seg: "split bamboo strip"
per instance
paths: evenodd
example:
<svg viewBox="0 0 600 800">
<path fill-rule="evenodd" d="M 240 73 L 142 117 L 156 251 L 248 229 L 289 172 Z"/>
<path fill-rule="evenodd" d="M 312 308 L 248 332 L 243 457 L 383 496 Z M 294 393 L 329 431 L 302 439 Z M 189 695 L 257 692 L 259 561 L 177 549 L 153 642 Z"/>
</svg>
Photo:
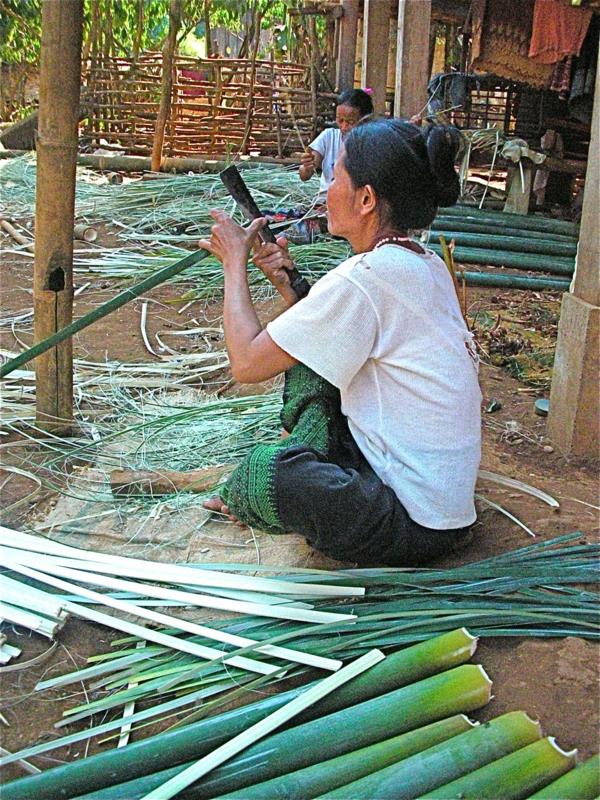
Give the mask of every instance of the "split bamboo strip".
<svg viewBox="0 0 600 800">
<path fill-rule="evenodd" d="M 270 656 L 322 669 L 337 671 L 342 665 L 341 661 L 301 652 L 277 646 L 261 645 L 259 641 L 236 635 L 155 612 L 144 611 L 146 618 L 193 634 L 225 643 L 240 648 L 253 649 Z M 36 559 L 28 555 L 26 563 L 37 568 L 42 572 L 49 573 L 66 578 L 78 583 L 82 582 L 100 586 L 128 591 L 137 591 L 144 596 L 182 600 L 188 605 L 206 606 L 202 596 L 188 592 L 173 590 L 151 585 L 114 579 L 62 566 L 68 560 L 62 560 L 62 564 L 54 566 L 49 558 Z M 120 600 L 114 600 L 116 608 L 126 609 Z M 286 618 L 286 609 L 281 609 L 281 617 Z M 130 604 L 138 613 L 140 606 Z M 106 605 L 111 605 L 113 599 L 107 598 Z M 268 606 L 270 617 L 272 606 Z"/>
<path fill-rule="evenodd" d="M 343 755 L 264 782 L 246 786 L 241 790 L 220 796 L 219 800 L 300 800 L 308 800 L 333 789 L 356 780 L 453 737 L 470 729 L 474 726 L 464 715 L 457 715 L 424 727 Z"/>
<path fill-rule="evenodd" d="M 208 773 L 257 742 L 333 691 L 385 658 L 384 654 L 377 650 L 372 650 L 333 675 L 329 676 L 291 701 L 198 761 L 146 795 L 145 800 L 168 800 Z"/>
<path fill-rule="evenodd" d="M 103 788 L 120 781 L 126 781 L 200 757 L 295 697 L 302 691 L 300 687 L 186 726 L 131 744 L 123 751 L 114 750 L 94 755 L 82 761 L 76 761 L 45 771 L 39 780 L 22 779 L 9 785 L 11 800 L 23 800 L 43 797 L 48 800 L 64 797 L 64 791 L 73 796 Z M 302 714 L 296 722 L 303 723 L 396 690 L 403 686 L 457 666 L 468 660 L 475 650 L 476 641 L 464 628 L 435 637 L 392 654 L 367 672 Z M 139 658 L 139 653 L 119 659 L 119 665 L 126 666 Z M 76 740 L 71 736 L 69 741 L 80 741 L 88 737 L 90 732 L 82 731 Z M 45 744 L 46 750 L 51 750 L 65 739 Z M 99 674 L 94 666 L 90 675 L 78 673 L 82 679 Z M 448 714 L 472 709 L 458 708 Z M 399 732 L 390 728 L 389 738 Z"/>
<path fill-rule="evenodd" d="M 0 558 L 4 566 L 29 577 L 68 592 L 76 591 L 84 597 L 140 618 L 152 620 L 160 624 L 189 629 L 191 625 L 186 622 L 169 616 L 138 607 L 134 604 L 108 597 L 29 568 L 2 552 Z M 209 660 L 219 660 L 237 667 L 262 674 L 270 674 L 281 671 L 279 667 L 274 666 L 243 657 L 227 657 L 224 652 L 169 635 L 149 630 L 145 638 Z M 105 625 L 137 635 L 144 629 L 138 625 L 133 626 L 118 618 L 92 611 L 82 606 L 69 602 L 66 607 L 73 614 L 98 621 L 102 618 Z"/>
<path fill-rule="evenodd" d="M 0 558 L 4 556 L 35 567 L 46 574 L 63 575 L 79 582 L 84 582 L 106 587 L 124 589 L 126 584 L 118 579 L 108 578 L 96 573 L 108 572 L 112 574 L 132 575 L 149 580 L 152 574 L 154 580 L 164 582 L 165 576 L 161 577 L 151 561 L 144 574 L 145 567 L 126 564 L 114 565 L 90 561 L 79 561 L 57 557 L 47 559 L 19 550 L 0 547 Z M 352 622 L 356 617 L 351 614 L 342 614 L 280 605 L 255 603 L 197 594 L 189 596 L 189 604 L 222 610 L 280 619 L 313 623 Z M 199 575 L 184 576 L 171 574 L 171 578 L 201 586 Z M 144 588 L 144 584 L 127 582 L 129 588 L 135 587 L 138 592 Z M 72 593 L 86 597 L 85 593 L 72 585 Z M 157 596 L 164 594 L 157 589 L 153 592 L 149 591 L 149 596 Z M 183 599 L 186 593 L 179 592 L 176 599 Z M 110 604 L 108 595 L 97 595 L 108 598 L 106 604 Z"/>
<path fill-rule="evenodd" d="M 363 596 L 365 588 L 306 583 L 301 586 L 293 583 L 270 578 L 259 578 L 245 577 L 189 566 L 169 565 L 169 577 L 172 582 L 194 585 L 265 591 L 270 591 L 281 594 L 299 595 L 325 598 Z M 1 526 L 2 544 L 7 547 L 65 557 L 83 561 L 103 562 L 124 567 L 128 565 L 139 567 L 146 570 L 145 575 L 160 580 L 165 578 L 164 566 L 157 562 L 151 562 L 133 558 L 121 557 L 94 551 L 88 551 L 68 546 L 43 537 L 30 535 Z"/>
<path fill-rule="evenodd" d="M 496 800 L 501 789 L 502 800 L 519 800 L 560 777 L 574 768 L 577 750 L 566 752 L 557 746 L 553 737 L 548 737 L 520 749 L 469 773 L 432 791 L 419 796 L 431 800 Z M 547 795 L 557 800 L 566 800 L 566 795 L 560 793 Z"/>
<path fill-rule="evenodd" d="M 458 713 L 467 713 L 486 704 L 490 700 L 491 683 L 481 666 L 463 665 L 364 702 L 272 735 L 195 783 L 185 794 L 188 799 L 210 798 L 252 785 L 392 737 Z M 83 796 L 80 800 L 138 800 L 178 774 L 182 768 L 175 767 Z"/>
<path fill-rule="evenodd" d="M 62 626 L 65 620 L 52 619 L 46 616 L 41 615 L 20 607 L 16 607 L 5 602 L 0 602 L 0 619 L 9 623 L 27 628 L 48 638 L 53 639 L 58 631 Z"/>
<path fill-rule="evenodd" d="M 530 800 L 558 800 L 593 800 L 600 795 L 600 755 L 595 755 L 590 758 L 575 768 L 530 796 Z"/>
<path fill-rule="evenodd" d="M 540 739 L 541 733 L 539 724 L 533 721 L 522 711 L 507 713 L 484 724 L 365 777 L 320 796 L 319 800 L 390 800 L 412 800 L 469 772 Z"/>
</svg>

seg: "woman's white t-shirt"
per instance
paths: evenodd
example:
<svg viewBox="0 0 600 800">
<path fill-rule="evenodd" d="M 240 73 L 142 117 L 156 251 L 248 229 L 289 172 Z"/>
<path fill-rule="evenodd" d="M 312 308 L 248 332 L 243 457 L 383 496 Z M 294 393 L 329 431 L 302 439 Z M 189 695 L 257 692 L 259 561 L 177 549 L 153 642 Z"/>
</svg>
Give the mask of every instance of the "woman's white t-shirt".
<svg viewBox="0 0 600 800">
<path fill-rule="evenodd" d="M 309 145 L 310 148 L 321 154 L 322 160 L 320 182 L 318 200 L 325 201 L 329 185 L 333 178 L 333 167 L 342 144 L 342 136 L 341 131 L 337 128 L 329 128 L 323 130 Z"/>
<path fill-rule="evenodd" d="M 277 345 L 340 389 L 342 413 L 348 418 L 349 428 L 359 448 L 381 480 L 392 488 L 414 522 L 438 530 L 466 527 L 475 521 L 474 492 L 481 451 L 481 396 L 471 335 L 462 318 L 452 281 L 444 262 L 429 250 L 424 256 L 390 243 L 365 254 L 353 256 L 319 280 L 308 295 L 266 326 L 269 334 Z"/>
</svg>

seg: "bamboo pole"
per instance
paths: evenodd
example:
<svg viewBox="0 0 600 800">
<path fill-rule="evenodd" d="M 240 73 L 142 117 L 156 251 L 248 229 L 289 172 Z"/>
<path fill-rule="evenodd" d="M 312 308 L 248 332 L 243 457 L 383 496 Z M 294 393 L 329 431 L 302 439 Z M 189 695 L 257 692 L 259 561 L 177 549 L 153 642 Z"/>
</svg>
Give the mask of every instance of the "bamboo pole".
<svg viewBox="0 0 600 800">
<path fill-rule="evenodd" d="M 204 250 L 198 250 L 191 253 L 173 264 L 163 268 L 122 292 L 78 319 L 57 330 L 55 328 L 48 337 L 43 339 L 37 339 L 34 345 L 0 367 L 0 378 L 4 378 L 8 374 L 24 364 L 54 348 L 60 343 L 65 342 L 70 343 L 72 336 L 81 330 L 149 290 L 178 274 L 185 269 L 195 265 L 208 256 L 208 252 Z M 46 0 L 51 3 L 59 0 Z M 67 4 L 70 0 L 64 0 Z M 37 387 L 39 393 L 39 381 Z"/>
<path fill-rule="evenodd" d="M 165 129 L 171 106 L 171 99 L 173 79 L 174 57 L 177 40 L 177 34 L 181 21 L 182 4 L 180 0 L 170 0 L 169 13 L 169 33 L 163 50 L 162 84 L 159 110 L 156 123 L 152 153 L 152 168 L 155 172 L 160 170 Z"/>
<path fill-rule="evenodd" d="M 71 323 L 73 290 L 72 272 L 74 206 L 80 91 L 82 27 L 83 23 L 83 0 L 44 0 L 42 7 L 42 26 L 39 115 L 37 153 L 36 218 L 34 282 L 34 329 L 35 343 L 45 339 Z M 72 420 L 73 379 L 72 343 L 69 339 L 36 361 L 36 419 L 39 426 L 57 433 L 70 433 Z"/>
</svg>

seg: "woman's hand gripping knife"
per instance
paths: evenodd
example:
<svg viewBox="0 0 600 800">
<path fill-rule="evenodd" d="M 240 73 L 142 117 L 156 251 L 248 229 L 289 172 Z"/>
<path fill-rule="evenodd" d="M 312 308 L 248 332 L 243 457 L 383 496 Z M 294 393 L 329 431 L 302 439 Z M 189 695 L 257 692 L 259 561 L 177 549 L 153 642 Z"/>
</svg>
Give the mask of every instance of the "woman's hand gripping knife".
<svg viewBox="0 0 600 800">
<path fill-rule="evenodd" d="M 211 229 L 211 239 L 198 241 L 199 246 L 211 252 L 223 265 L 225 289 L 224 296 L 224 325 L 225 337 L 233 378 L 244 383 L 253 383 L 265 380 L 286 370 L 298 362 L 276 345 L 267 332 L 263 330 L 252 303 L 247 276 L 247 264 L 250 251 L 265 220 L 261 218 L 254 221 L 245 229 L 235 223 L 228 215 L 221 211 L 210 211 L 215 223 Z M 292 263 L 288 253 L 286 240 L 279 240 L 280 244 L 268 244 L 257 248 L 255 262 L 290 305 L 297 299 L 290 285 L 285 266 Z M 221 498 L 217 496 L 204 502 L 204 507 L 214 512 L 223 514 L 242 527 L 246 527 L 231 514 Z"/>
<path fill-rule="evenodd" d="M 254 221 L 245 229 L 233 221 L 225 212 L 214 210 L 211 215 L 215 222 L 211 229 L 211 238 L 199 241 L 199 246 L 209 251 L 222 263 L 224 271 L 224 323 L 225 339 L 230 361 L 232 376 L 241 383 L 257 383 L 268 379 L 292 367 L 297 361 L 275 344 L 267 332 L 263 329 L 253 306 L 247 276 L 247 264 L 250 251 L 265 220 L 261 218 Z M 258 256 L 259 267 L 278 289 L 290 305 L 292 291 L 287 277 L 287 292 L 284 283 L 285 264 L 291 263 L 286 249 L 277 245 L 263 245 L 259 252 L 267 249 L 266 257 Z M 279 256 L 271 248 L 281 249 Z"/>
</svg>

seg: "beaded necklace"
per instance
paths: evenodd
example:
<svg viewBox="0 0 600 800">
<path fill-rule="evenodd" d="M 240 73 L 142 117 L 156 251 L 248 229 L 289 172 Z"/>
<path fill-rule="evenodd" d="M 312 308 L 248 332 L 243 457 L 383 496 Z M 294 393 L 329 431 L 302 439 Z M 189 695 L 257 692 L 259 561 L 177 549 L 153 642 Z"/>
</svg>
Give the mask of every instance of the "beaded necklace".
<svg viewBox="0 0 600 800">
<path fill-rule="evenodd" d="M 411 237 L 405 236 L 402 237 L 394 235 L 390 235 L 382 238 L 374 245 L 373 249 L 376 249 L 386 244 L 393 243 L 399 243 L 407 241 L 411 241 Z"/>
</svg>

